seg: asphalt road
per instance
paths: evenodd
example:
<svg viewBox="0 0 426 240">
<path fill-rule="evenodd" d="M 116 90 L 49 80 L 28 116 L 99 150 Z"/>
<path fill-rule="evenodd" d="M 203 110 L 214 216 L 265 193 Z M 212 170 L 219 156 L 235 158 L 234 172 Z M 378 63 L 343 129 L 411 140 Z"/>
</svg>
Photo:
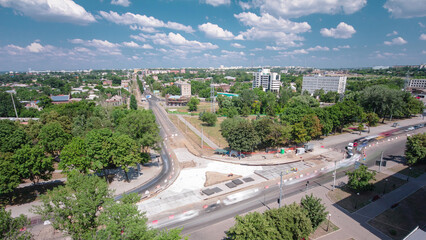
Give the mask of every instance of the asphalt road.
<svg viewBox="0 0 426 240">
<path fill-rule="evenodd" d="M 163 141 L 160 145 L 161 149 L 160 153 L 162 161 L 162 169 L 159 175 L 154 178 L 145 184 L 125 193 L 127 194 L 132 193 L 143 194 L 147 191 L 153 193 L 157 190 L 159 185 L 168 179 L 171 173 L 171 165 L 170 152 Z M 167 117 L 163 111 L 157 104 L 158 98 L 151 99 L 153 100 L 148 100 L 149 104 L 149 107 L 153 112 L 155 114 L 157 123 L 160 125 L 160 138 L 165 139 L 178 131 L 176 131 L 174 126 Z M 115 197 L 115 200 L 118 200 L 122 198 L 122 194 Z M 140 101 L 140 99 L 137 100 Z"/>
<path fill-rule="evenodd" d="M 231 219 L 237 215 L 252 211 L 266 205 L 277 202 L 279 195 L 279 186 L 275 185 L 267 189 L 263 189 L 259 195 L 232 205 L 226 206 L 222 204 L 211 212 L 202 211 L 199 215 L 189 220 L 177 223 L 160 226 L 163 228 L 165 227 L 170 228 L 183 227 L 183 233 L 188 234 L 201 231 L 206 227 L 214 225 L 216 223 Z M 376 160 L 380 160 L 381 151 L 384 151 L 384 159 L 389 160 L 400 161 L 404 153 L 406 140 L 404 137 L 403 139 L 380 145 L 376 148 L 371 148 L 366 150 L 367 157 L 367 161 L 362 161 L 365 165 L 370 166 L 374 165 Z M 283 194 L 284 198 L 305 191 L 306 187 L 306 181 L 284 186 Z M 333 174 L 330 172 L 311 179 L 308 188 L 324 185 L 331 185 L 333 178 Z M 353 170 L 354 166 L 353 165 L 348 167 L 338 169 L 337 171 L 336 178 L 338 179 L 345 176 L 345 172 Z M 415 133 L 424 132 L 426 129 L 422 128 L 412 132 Z M 223 229 L 218 229 L 219 231 L 223 231 Z"/>
</svg>

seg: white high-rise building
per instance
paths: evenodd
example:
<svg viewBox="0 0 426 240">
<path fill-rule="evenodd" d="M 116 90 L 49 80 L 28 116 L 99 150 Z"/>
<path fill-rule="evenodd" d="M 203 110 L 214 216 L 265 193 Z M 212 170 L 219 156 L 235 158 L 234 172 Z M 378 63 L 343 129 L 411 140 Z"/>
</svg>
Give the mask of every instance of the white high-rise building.
<svg viewBox="0 0 426 240">
<path fill-rule="evenodd" d="M 280 74 L 276 73 L 272 73 L 271 74 L 270 69 L 259 69 L 259 71 L 254 73 L 253 74 L 253 81 L 252 86 L 253 90 L 255 88 L 262 87 L 263 91 L 279 92 L 279 90 L 282 85 L 280 79 Z"/>
<path fill-rule="evenodd" d="M 314 76 L 303 76 L 302 92 L 306 90 L 307 91 L 312 94 L 313 93 L 317 90 L 323 89 L 325 93 L 329 92 L 330 91 L 339 92 L 337 93 L 342 94 L 345 92 L 347 76 L 326 76 L 316 75 Z"/>
</svg>

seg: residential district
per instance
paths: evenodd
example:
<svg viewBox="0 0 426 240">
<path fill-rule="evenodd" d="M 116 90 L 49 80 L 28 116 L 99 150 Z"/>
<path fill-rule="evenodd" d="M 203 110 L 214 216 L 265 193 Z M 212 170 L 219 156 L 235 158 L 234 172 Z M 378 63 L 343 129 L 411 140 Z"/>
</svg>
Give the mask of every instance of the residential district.
<svg viewBox="0 0 426 240">
<path fill-rule="evenodd" d="M 426 111 L 426 71 L 423 65 L 327 70 L 302 67 L 209 68 L 60 71 L 3 72 L 0 76 L 0 174 L 1 238 L 10 239 L 280 239 L 426 239 L 426 187 Z"/>
</svg>

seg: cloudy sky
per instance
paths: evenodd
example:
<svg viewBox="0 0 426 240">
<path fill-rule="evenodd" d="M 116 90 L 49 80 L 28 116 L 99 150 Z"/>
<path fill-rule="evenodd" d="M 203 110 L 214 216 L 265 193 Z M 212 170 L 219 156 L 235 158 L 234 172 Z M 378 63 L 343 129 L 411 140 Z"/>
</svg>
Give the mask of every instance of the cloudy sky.
<svg viewBox="0 0 426 240">
<path fill-rule="evenodd" d="M 57 70 L 130 68 L 178 67 L 259 66 L 257 65 L 331 67 L 362 67 L 382 65 L 426 64 L 426 0 L 420 0 L 0 0 L 0 70 Z"/>
</svg>

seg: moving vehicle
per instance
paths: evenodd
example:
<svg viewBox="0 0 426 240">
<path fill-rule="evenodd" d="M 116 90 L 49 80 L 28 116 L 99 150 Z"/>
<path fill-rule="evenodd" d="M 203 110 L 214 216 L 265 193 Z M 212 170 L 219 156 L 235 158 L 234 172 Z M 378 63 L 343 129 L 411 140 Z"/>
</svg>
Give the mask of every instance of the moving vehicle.
<svg viewBox="0 0 426 240">
<path fill-rule="evenodd" d="M 314 144 L 310 143 L 306 143 L 308 144 L 304 144 L 305 152 L 312 151 L 313 151 L 314 147 Z"/>
</svg>

